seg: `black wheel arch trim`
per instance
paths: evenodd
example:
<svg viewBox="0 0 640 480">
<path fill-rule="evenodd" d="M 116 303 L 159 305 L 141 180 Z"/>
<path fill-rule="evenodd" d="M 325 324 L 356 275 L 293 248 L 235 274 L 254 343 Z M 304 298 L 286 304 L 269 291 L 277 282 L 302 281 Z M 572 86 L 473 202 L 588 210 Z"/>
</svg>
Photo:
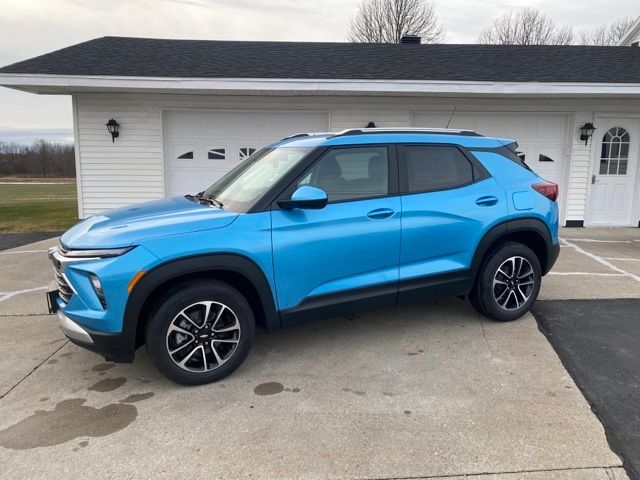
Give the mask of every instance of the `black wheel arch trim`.
<svg viewBox="0 0 640 480">
<path fill-rule="evenodd" d="M 138 346 L 137 339 L 138 326 L 145 302 L 156 289 L 164 283 L 180 276 L 209 272 L 222 271 L 230 271 L 243 276 L 253 285 L 257 292 L 264 311 L 266 331 L 275 331 L 281 328 L 280 317 L 276 308 L 273 293 L 264 272 L 254 261 L 243 255 L 231 253 L 221 253 L 219 254 L 208 254 L 185 257 L 163 263 L 146 272 L 130 294 L 126 304 L 123 320 L 123 341 L 130 346 L 132 351 Z"/>
<path fill-rule="evenodd" d="M 542 220 L 535 218 L 523 218 L 519 219 L 509 220 L 492 227 L 483 237 L 477 247 L 472 261 L 471 270 L 476 276 L 480 269 L 482 261 L 491 246 L 496 242 L 512 233 L 530 231 L 538 234 L 544 239 L 546 250 L 546 256 L 545 265 L 541 265 L 542 269 L 542 274 L 545 275 L 553 266 L 557 258 L 559 251 L 559 244 L 553 244 L 551 234 L 548 227 Z"/>
</svg>

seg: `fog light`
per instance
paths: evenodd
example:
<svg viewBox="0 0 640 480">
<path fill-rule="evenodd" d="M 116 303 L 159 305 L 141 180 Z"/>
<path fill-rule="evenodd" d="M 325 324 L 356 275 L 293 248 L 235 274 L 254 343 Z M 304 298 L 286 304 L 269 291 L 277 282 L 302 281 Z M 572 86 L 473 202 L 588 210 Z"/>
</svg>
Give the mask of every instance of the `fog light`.
<svg viewBox="0 0 640 480">
<path fill-rule="evenodd" d="M 105 309 L 107 309 L 107 305 L 106 298 L 103 291 L 100 280 L 95 274 L 90 273 L 89 278 L 93 288 L 100 302 L 101 306 Z"/>
</svg>

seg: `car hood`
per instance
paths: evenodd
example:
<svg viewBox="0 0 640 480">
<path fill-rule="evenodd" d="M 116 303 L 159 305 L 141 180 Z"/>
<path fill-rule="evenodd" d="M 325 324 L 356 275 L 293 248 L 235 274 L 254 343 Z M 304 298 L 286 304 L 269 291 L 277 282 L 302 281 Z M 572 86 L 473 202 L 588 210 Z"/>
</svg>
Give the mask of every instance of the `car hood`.
<svg viewBox="0 0 640 480">
<path fill-rule="evenodd" d="M 214 207 L 193 202 L 183 197 L 171 198 L 114 209 L 88 218 L 74 226 L 61 236 L 61 243 L 68 249 L 115 248 L 134 245 L 146 239 L 225 227 L 235 220 L 239 214 Z"/>
</svg>

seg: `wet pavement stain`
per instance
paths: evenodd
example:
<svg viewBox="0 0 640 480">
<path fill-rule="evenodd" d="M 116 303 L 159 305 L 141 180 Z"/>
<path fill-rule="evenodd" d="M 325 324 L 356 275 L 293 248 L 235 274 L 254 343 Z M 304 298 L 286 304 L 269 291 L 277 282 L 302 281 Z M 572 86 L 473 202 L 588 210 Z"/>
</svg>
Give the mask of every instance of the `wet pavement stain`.
<svg viewBox="0 0 640 480">
<path fill-rule="evenodd" d="M 89 441 L 85 440 L 86 441 L 81 441 L 78 445 L 83 448 L 89 445 Z"/>
<path fill-rule="evenodd" d="M 272 395 L 280 393 L 284 390 L 284 386 L 280 383 L 276 382 L 268 382 L 257 385 L 254 389 L 254 394 L 262 396 Z"/>
<path fill-rule="evenodd" d="M 126 383 L 127 379 L 123 377 L 119 377 L 117 378 L 107 378 L 99 381 L 87 388 L 91 391 L 103 392 L 107 392 L 115 390 L 120 387 L 125 383 Z"/>
<path fill-rule="evenodd" d="M 410 415 L 411 413 L 411 411 L 409 410 L 404 410 L 404 414 L 406 415 Z"/>
<path fill-rule="evenodd" d="M 58 363 L 58 360 L 56 359 L 52 359 L 48 361 L 47 364 L 54 364 Z"/>
<path fill-rule="evenodd" d="M 44 402 L 50 399 L 50 397 L 41 397 L 39 400 L 39 402 Z"/>
<path fill-rule="evenodd" d="M 299 393 L 301 391 L 300 388 L 294 387 L 296 388 L 285 388 L 284 391 L 286 392 Z"/>
<path fill-rule="evenodd" d="M 102 372 L 110 369 L 114 367 L 116 365 L 112 363 L 102 363 L 94 366 L 93 366 L 91 370 L 95 372 Z"/>
<path fill-rule="evenodd" d="M 120 403 L 134 403 L 142 401 L 150 398 L 154 396 L 154 392 L 146 392 L 148 393 L 143 393 L 133 394 L 120 401 Z"/>
<path fill-rule="evenodd" d="M 123 403 L 107 405 L 101 408 L 95 408 L 83 405 L 87 400 L 83 398 L 60 401 L 52 411 L 38 410 L 32 415 L 5 429 L 0 432 L 0 447 L 16 450 L 21 450 L 58 445 L 80 437 L 103 437 L 124 429 L 136 419 L 138 414 L 137 409 L 134 405 Z"/>
<path fill-rule="evenodd" d="M 60 355 L 60 356 L 64 358 L 68 358 L 72 356 L 73 354 L 73 352 L 67 352 Z"/>
</svg>

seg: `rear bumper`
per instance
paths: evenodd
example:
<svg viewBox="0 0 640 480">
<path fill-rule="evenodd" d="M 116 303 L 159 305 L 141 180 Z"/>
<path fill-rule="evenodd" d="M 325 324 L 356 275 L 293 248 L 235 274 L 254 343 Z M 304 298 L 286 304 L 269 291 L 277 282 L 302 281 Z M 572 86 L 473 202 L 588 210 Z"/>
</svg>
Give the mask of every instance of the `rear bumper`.
<svg viewBox="0 0 640 480">
<path fill-rule="evenodd" d="M 560 243 L 551 244 L 548 249 L 548 253 L 547 258 L 546 267 L 542 274 L 545 275 L 550 271 L 555 264 L 558 258 L 560 251 Z"/>
<path fill-rule="evenodd" d="M 118 363 L 129 363 L 133 361 L 134 353 L 131 340 L 125 334 L 112 334 L 93 331 L 75 322 L 59 310 L 57 313 L 61 330 L 70 341 L 77 345 L 101 355 L 108 361 L 112 361 Z"/>
</svg>

